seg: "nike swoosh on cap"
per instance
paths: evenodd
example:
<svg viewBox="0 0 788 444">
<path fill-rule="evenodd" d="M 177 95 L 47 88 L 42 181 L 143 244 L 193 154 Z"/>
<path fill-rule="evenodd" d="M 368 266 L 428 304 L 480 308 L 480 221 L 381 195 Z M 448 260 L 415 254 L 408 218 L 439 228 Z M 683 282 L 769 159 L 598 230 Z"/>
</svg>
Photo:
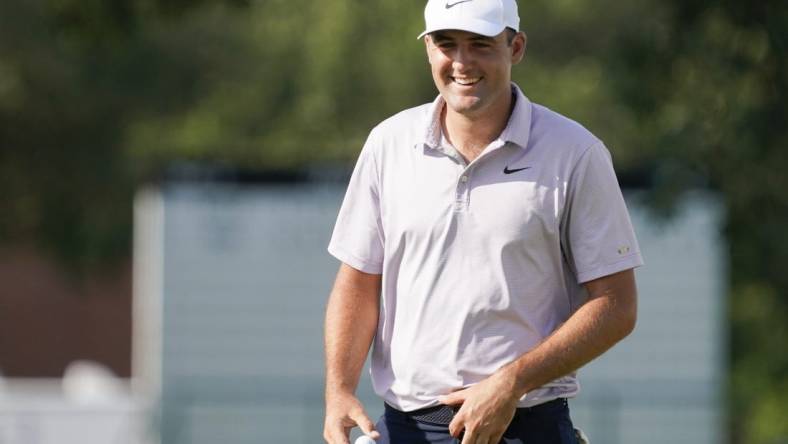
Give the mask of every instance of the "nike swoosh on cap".
<svg viewBox="0 0 788 444">
<path fill-rule="evenodd" d="M 462 3 L 466 3 L 471 1 L 473 0 L 462 0 L 452 3 L 446 3 L 445 6 L 446 9 L 449 9 L 457 5 Z"/>
</svg>

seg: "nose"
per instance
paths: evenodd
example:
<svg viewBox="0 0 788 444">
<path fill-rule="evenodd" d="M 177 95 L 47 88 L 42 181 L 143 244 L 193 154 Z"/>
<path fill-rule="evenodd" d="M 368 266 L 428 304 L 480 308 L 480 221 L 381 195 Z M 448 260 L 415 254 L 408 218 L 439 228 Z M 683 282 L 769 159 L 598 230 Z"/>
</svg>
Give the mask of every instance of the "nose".
<svg viewBox="0 0 788 444">
<path fill-rule="evenodd" d="M 468 48 L 463 45 L 459 45 L 454 52 L 452 60 L 452 66 L 455 70 L 460 71 L 466 68 L 473 63 L 472 56 Z"/>
</svg>

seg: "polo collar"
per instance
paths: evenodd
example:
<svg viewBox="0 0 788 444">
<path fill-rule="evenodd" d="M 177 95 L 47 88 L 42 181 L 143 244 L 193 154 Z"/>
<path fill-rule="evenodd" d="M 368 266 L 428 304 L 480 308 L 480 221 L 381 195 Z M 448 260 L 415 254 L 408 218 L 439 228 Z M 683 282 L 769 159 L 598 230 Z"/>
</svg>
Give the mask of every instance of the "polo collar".
<svg viewBox="0 0 788 444">
<path fill-rule="evenodd" d="M 532 104 L 519 87 L 513 82 L 511 86 L 515 101 L 515 105 L 505 128 L 496 140 L 491 143 L 498 144 L 512 143 L 523 149 L 527 148 L 530 132 L 532 113 Z M 426 121 L 423 144 L 427 147 L 440 150 L 442 133 L 440 121 L 440 117 L 446 101 L 439 94 L 429 107 Z"/>
</svg>

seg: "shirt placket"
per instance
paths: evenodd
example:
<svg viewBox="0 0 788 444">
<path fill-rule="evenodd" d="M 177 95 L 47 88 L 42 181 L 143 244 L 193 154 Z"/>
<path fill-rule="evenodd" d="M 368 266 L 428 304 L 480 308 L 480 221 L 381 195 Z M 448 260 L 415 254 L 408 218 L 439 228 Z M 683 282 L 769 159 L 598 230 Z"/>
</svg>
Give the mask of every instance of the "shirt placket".
<svg viewBox="0 0 788 444">
<path fill-rule="evenodd" d="M 465 167 L 462 171 L 457 182 L 454 207 L 455 211 L 460 212 L 467 211 L 469 205 L 470 189 L 470 179 L 472 171 L 470 167 Z"/>
<path fill-rule="evenodd" d="M 469 202 L 470 183 L 472 168 L 455 149 L 451 148 L 441 147 L 441 151 L 456 163 L 458 174 L 455 189 L 454 201 L 453 206 L 454 212 L 462 212 L 467 210 Z"/>
<path fill-rule="evenodd" d="M 459 160 L 460 172 L 457 182 L 455 196 L 454 208 L 455 212 L 465 212 L 470 208 L 471 186 L 474 172 L 477 170 L 477 166 L 494 151 L 504 146 L 506 144 L 500 141 L 494 141 L 486 150 L 470 163 L 466 163 L 457 152 L 455 157 Z"/>
</svg>

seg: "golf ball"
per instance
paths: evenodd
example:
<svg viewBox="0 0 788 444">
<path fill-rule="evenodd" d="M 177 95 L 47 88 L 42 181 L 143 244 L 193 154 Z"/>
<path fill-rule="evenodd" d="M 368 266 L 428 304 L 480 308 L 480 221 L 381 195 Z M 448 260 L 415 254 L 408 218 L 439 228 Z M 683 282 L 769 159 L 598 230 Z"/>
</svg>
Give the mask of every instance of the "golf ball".
<svg viewBox="0 0 788 444">
<path fill-rule="evenodd" d="M 375 444 L 375 441 L 371 438 L 365 435 L 361 436 L 355 440 L 354 444 Z"/>
</svg>

